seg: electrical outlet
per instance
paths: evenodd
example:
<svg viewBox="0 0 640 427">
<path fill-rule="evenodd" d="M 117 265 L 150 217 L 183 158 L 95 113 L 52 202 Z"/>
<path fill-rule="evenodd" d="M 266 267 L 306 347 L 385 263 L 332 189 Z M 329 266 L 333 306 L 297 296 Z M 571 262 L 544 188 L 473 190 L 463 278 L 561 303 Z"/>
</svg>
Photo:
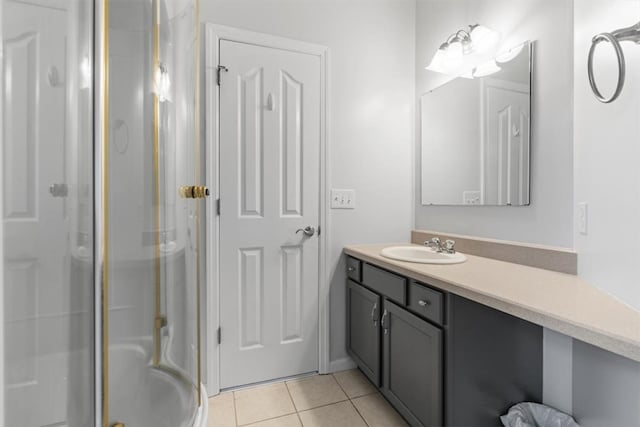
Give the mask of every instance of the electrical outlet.
<svg viewBox="0 0 640 427">
<path fill-rule="evenodd" d="M 463 191 L 463 204 L 468 205 L 476 205 L 480 204 L 481 198 L 481 192 L 479 191 Z"/>
<path fill-rule="evenodd" d="M 332 189 L 331 192 L 331 209 L 355 209 L 355 190 L 350 189 L 346 190 Z"/>
<path fill-rule="evenodd" d="M 584 235 L 588 235 L 588 207 L 587 203 L 583 202 L 578 204 L 578 225 L 579 233 Z"/>
</svg>

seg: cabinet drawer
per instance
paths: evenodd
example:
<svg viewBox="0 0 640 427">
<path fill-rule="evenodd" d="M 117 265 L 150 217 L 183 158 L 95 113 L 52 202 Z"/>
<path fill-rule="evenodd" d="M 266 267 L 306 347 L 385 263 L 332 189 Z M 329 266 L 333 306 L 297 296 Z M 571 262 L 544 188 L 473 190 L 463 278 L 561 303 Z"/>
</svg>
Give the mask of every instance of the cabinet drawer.
<svg viewBox="0 0 640 427">
<path fill-rule="evenodd" d="M 348 278 L 352 279 L 358 282 L 362 282 L 361 272 L 361 268 L 362 262 L 355 258 L 347 256 L 347 274 Z"/>
<path fill-rule="evenodd" d="M 374 266 L 365 263 L 362 269 L 362 282 L 368 287 L 382 294 L 390 299 L 402 304 L 406 304 L 406 287 L 407 279 Z"/>
<path fill-rule="evenodd" d="M 444 297 L 443 293 L 425 286 L 411 280 L 409 287 L 409 295 L 408 308 L 418 314 L 438 324 L 442 324 L 444 319 Z"/>
</svg>

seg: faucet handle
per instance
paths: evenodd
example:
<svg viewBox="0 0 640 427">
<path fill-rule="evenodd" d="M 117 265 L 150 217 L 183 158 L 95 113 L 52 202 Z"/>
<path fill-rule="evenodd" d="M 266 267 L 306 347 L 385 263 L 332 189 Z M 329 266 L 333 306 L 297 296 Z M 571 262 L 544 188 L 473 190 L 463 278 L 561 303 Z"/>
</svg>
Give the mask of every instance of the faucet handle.
<svg viewBox="0 0 640 427">
<path fill-rule="evenodd" d="M 455 253 L 455 248 L 454 250 L 455 245 L 455 241 L 453 240 L 446 240 L 444 244 L 444 248 L 447 252 L 451 253 Z"/>
<path fill-rule="evenodd" d="M 441 252 L 443 248 L 442 244 L 441 239 L 437 237 L 434 237 L 430 240 L 424 241 L 424 245 L 435 250 L 439 252 Z"/>
</svg>

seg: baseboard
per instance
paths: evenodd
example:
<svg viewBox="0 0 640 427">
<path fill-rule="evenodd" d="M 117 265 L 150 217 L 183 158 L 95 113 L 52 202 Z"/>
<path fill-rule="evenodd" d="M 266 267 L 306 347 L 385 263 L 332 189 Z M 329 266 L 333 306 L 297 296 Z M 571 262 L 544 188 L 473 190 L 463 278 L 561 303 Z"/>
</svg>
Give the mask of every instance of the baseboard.
<svg viewBox="0 0 640 427">
<path fill-rule="evenodd" d="M 347 357 L 335 360 L 332 360 L 329 365 L 329 373 L 333 373 L 346 370 L 352 369 L 356 367 L 355 363 L 350 357 Z"/>
</svg>

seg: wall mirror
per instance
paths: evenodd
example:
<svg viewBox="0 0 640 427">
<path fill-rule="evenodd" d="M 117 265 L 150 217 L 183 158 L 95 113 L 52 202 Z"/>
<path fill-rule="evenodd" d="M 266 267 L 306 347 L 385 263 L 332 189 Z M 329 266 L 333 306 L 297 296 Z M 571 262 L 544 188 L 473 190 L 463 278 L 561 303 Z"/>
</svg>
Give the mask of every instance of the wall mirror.
<svg viewBox="0 0 640 427">
<path fill-rule="evenodd" d="M 487 76 L 470 79 L 459 77 L 422 95 L 420 100 L 421 130 L 421 199 L 423 205 L 474 205 L 515 206 L 530 205 L 530 145 L 531 81 L 533 44 L 528 42 L 512 50 L 510 55 L 495 58 L 500 69 Z"/>
</svg>

